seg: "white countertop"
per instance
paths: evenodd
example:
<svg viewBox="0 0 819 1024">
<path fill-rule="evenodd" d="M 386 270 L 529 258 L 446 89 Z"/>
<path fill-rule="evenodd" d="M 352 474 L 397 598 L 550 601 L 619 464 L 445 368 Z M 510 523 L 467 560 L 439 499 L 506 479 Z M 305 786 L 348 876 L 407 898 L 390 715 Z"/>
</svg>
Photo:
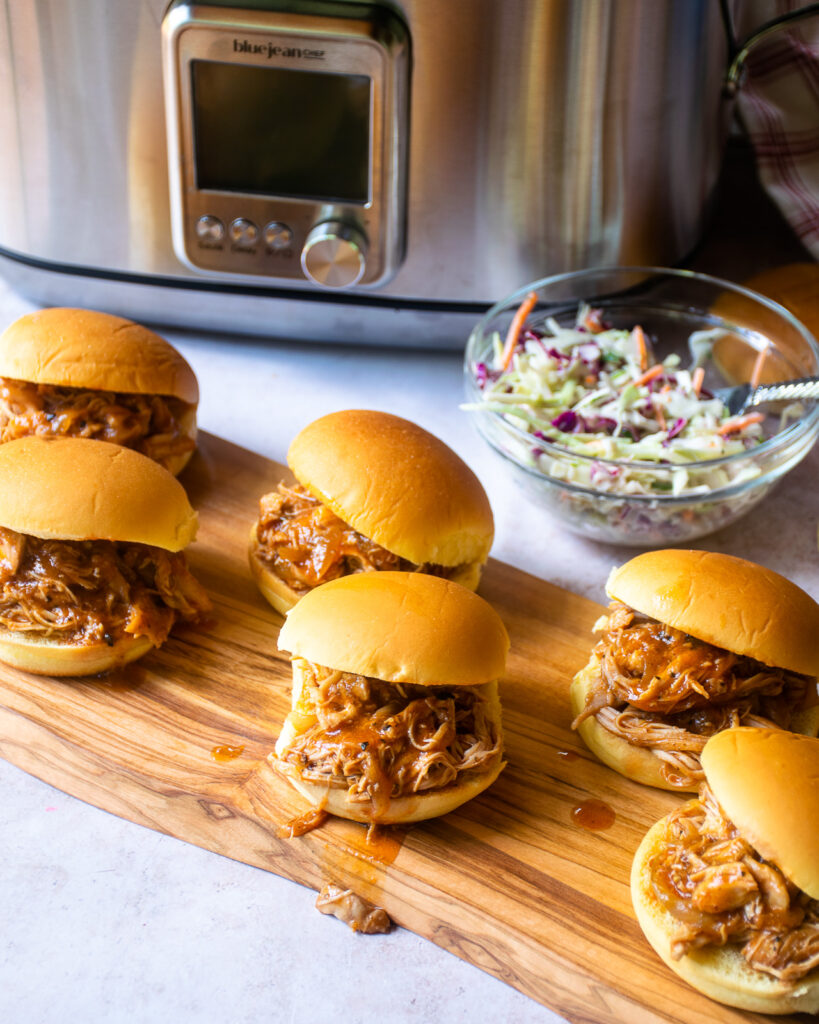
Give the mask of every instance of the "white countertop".
<svg viewBox="0 0 819 1024">
<path fill-rule="evenodd" d="M 515 1021 L 519 1024 L 545 1024 L 561 1019 L 518 992 L 407 931 L 397 929 L 387 936 L 361 936 L 313 910 L 314 894 L 305 888 L 129 823 L 66 796 L 0 760 L 0 920 L 0 1018 L 12 1024 L 61 1024 L 69 1020 L 241 1024 L 337 1021 L 346 1024 Z M 194 366 L 201 386 L 200 427 L 281 462 L 292 436 L 309 421 L 332 410 L 354 407 L 382 408 L 412 419 L 443 439 L 476 470 L 487 490 L 496 516 L 495 557 L 600 602 L 609 568 L 635 552 L 576 538 L 529 504 L 485 447 L 458 406 L 462 395 L 461 356 L 454 352 L 436 353 L 256 342 L 243 339 L 164 332 Z M 817 448 L 765 502 L 739 523 L 694 545 L 752 558 L 784 573 L 819 599 L 819 553 L 817 547 L 819 452 Z M 0 282 L 0 328 L 34 307 Z M 83 305 L 80 280 L 75 304 Z"/>
</svg>

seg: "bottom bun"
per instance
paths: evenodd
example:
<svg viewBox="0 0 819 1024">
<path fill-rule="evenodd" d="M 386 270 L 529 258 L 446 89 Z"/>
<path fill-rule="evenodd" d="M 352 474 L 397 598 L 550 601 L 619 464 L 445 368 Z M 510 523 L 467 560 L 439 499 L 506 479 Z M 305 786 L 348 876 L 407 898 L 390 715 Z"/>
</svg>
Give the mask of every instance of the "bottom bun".
<svg viewBox="0 0 819 1024">
<path fill-rule="evenodd" d="M 666 824 L 665 817 L 655 824 L 644 837 L 634 857 L 631 874 L 631 895 L 638 922 L 650 944 L 669 968 L 700 992 L 719 1002 L 745 1010 L 770 1014 L 786 1014 L 798 1012 L 812 1014 L 819 1012 L 819 970 L 815 970 L 795 983 L 787 983 L 750 967 L 736 945 L 712 946 L 693 950 L 676 961 L 671 955 L 672 938 L 680 926 L 674 917 L 660 905 L 654 893 L 651 881 L 650 860 L 663 847 Z"/>
<path fill-rule="evenodd" d="M 67 677 L 94 675 L 125 665 L 143 656 L 153 648 L 153 643 L 146 637 L 125 636 L 111 645 L 104 643 L 88 645 L 79 645 L 44 639 L 3 629 L 0 633 L 0 662 L 34 674 Z"/>
<path fill-rule="evenodd" d="M 189 462 L 196 448 L 197 436 L 197 405 L 188 405 L 181 417 L 179 424 L 179 430 L 181 435 L 193 442 L 192 446 L 187 450 L 175 455 L 162 459 L 161 463 L 173 476 L 178 476 Z"/>
<path fill-rule="evenodd" d="M 387 812 L 377 815 L 372 814 L 369 803 L 354 803 L 348 800 L 346 790 L 303 780 L 286 773 L 289 781 L 312 805 L 338 817 L 368 824 L 409 824 L 441 816 L 448 813 L 477 796 L 494 782 L 506 764 L 500 755 L 479 773 L 468 773 L 470 777 L 461 782 L 437 790 L 391 799 Z"/>
<path fill-rule="evenodd" d="M 257 553 L 257 544 L 258 540 L 257 529 L 258 524 L 254 524 L 251 530 L 248 556 L 251 573 L 258 588 L 267 601 L 282 615 L 286 615 L 304 595 L 290 587 Z M 480 581 L 483 563 L 474 562 L 457 567 L 448 578 L 469 590 L 476 591 Z"/>
<path fill-rule="evenodd" d="M 587 746 L 602 762 L 625 777 L 646 785 L 679 793 L 698 793 L 700 782 L 694 782 L 688 786 L 678 786 L 668 781 L 662 774 L 663 761 L 652 753 L 650 749 L 634 745 L 603 727 L 594 716 L 590 716 L 578 725 L 577 730 Z M 573 715 L 578 716 L 586 705 L 587 696 L 599 677 L 599 659 L 593 654 L 588 664 L 575 675 L 570 687 L 570 697 Z M 789 731 L 811 736 L 819 735 L 819 705 L 794 713 Z"/>
<path fill-rule="evenodd" d="M 294 667 L 294 683 L 292 697 L 293 710 L 287 717 L 275 746 L 275 754 L 270 757 L 271 764 L 314 806 L 336 816 L 368 824 L 407 824 L 441 816 L 453 810 L 477 796 L 494 782 L 506 764 L 501 752 L 481 770 L 462 773 L 463 777 L 444 787 L 391 799 L 385 812 L 375 815 L 369 802 L 357 802 L 348 799 L 348 791 L 341 787 L 301 779 L 291 767 L 277 760 L 301 731 L 305 731 L 316 722 L 315 717 L 307 711 L 301 699 L 303 678 L 295 662 Z M 501 733 L 501 709 L 496 681 L 473 687 L 483 695 L 489 706 L 489 715 Z"/>
<path fill-rule="evenodd" d="M 186 466 L 194 454 L 194 450 L 190 450 L 183 453 L 165 459 L 162 463 L 169 472 L 174 476 L 178 476 Z"/>
<path fill-rule="evenodd" d="M 302 595 L 286 584 L 257 553 L 257 523 L 251 528 L 248 556 L 251 573 L 256 584 L 263 596 L 280 614 L 285 615 L 299 600 Z"/>
</svg>

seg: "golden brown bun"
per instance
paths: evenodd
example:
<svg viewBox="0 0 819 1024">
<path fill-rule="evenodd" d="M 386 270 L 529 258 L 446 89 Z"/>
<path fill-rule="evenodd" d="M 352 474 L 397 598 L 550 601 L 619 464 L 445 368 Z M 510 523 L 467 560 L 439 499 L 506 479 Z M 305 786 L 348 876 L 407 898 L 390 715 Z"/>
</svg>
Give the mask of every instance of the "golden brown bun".
<svg viewBox="0 0 819 1024">
<path fill-rule="evenodd" d="M 700 639 L 738 654 L 754 658 L 767 665 L 813 676 L 819 675 L 819 605 L 799 587 L 771 570 L 746 560 L 723 554 L 694 550 L 669 549 L 647 552 L 612 570 L 606 588 L 608 594 L 638 611 Z"/>
<path fill-rule="evenodd" d="M 326 415 L 308 425 L 293 439 L 288 452 L 288 462 L 299 482 L 354 529 L 401 557 L 418 564 L 426 562 L 447 566 L 485 562 L 492 543 L 494 528 L 490 505 L 479 479 L 448 446 L 416 424 L 387 413 L 365 410 L 347 410 Z"/>
<path fill-rule="evenodd" d="M 3 629 L 0 633 L 0 661 L 31 673 L 67 677 L 93 675 L 123 666 L 145 655 L 154 646 L 146 636 L 124 636 L 112 645 L 101 643 L 80 646 L 55 639 L 47 640 L 30 635 Z"/>
<path fill-rule="evenodd" d="M 689 786 L 675 786 L 661 774 L 662 761 L 648 749 L 633 745 L 623 738 L 615 735 L 601 725 L 593 715 L 580 723 L 577 729 L 588 748 L 605 764 L 625 777 L 646 785 L 680 793 L 697 793 L 699 783 L 694 782 Z M 578 716 L 585 706 L 587 697 L 599 674 L 599 659 L 593 654 L 588 664 L 575 675 L 570 687 L 570 697 L 573 715 Z M 791 730 L 809 737 L 815 737 L 819 732 L 819 705 L 796 712 L 792 717 Z M 673 716 L 668 716 L 669 721 L 673 721 Z"/>
<path fill-rule="evenodd" d="M 190 365 L 169 343 L 149 329 L 124 318 L 90 310 L 54 307 L 26 314 L 10 325 L 0 336 L 0 376 L 43 384 L 128 393 L 174 396 L 191 405 L 197 405 L 199 398 L 197 379 Z"/>
<path fill-rule="evenodd" d="M 453 784 L 438 789 L 390 800 L 387 810 L 376 817 L 369 802 L 354 802 L 347 799 L 347 790 L 299 778 L 296 772 L 283 772 L 291 783 L 311 804 L 339 817 L 371 824 L 406 824 L 444 815 L 477 796 L 493 783 L 505 765 L 501 753 L 480 772 L 467 772 Z M 286 719 L 275 747 L 275 753 L 280 756 L 298 735 L 312 726 L 316 720 L 302 700 L 304 681 L 301 665 L 297 659 L 293 665 L 292 710 Z M 501 736 L 501 708 L 496 681 L 481 685 L 479 689 L 488 703 L 489 716 Z"/>
<path fill-rule="evenodd" d="M 710 788 L 727 816 L 762 856 L 776 863 L 791 880 L 814 899 L 819 899 L 819 740 L 776 730 L 737 728 L 717 734 L 708 741 L 702 755 L 702 762 Z"/>
<path fill-rule="evenodd" d="M 78 438 L 45 439 L 38 437 L 25 437 L 0 445 L 0 526 L 42 538 L 73 540 L 102 539 L 147 544 L 179 552 L 194 539 L 198 522 L 196 513 L 189 504 L 184 488 L 169 471 L 138 452 L 105 442 Z"/>
<path fill-rule="evenodd" d="M 289 612 L 279 636 L 279 647 L 319 665 L 389 681 L 425 685 L 474 685 L 499 679 L 504 673 L 509 639 L 501 618 L 485 600 L 456 583 L 425 574 L 398 572 L 370 572 L 338 578 L 312 590 Z"/>
<path fill-rule="evenodd" d="M 665 817 L 655 824 L 644 837 L 634 857 L 631 874 L 631 895 L 638 922 L 650 944 L 670 969 L 699 991 L 720 1002 L 746 1010 L 774 1014 L 819 1012 L 819 970 L 815 970 L 794 985 L 788 985 L 749 966 L 736 945 L 693 950 L 678 960 L 671 959 L 671 939 L 679 929 L 679 922 L 659 904 L 652 890 L 649 861 L 663 846 L 666 822 Z"/>
</svg>

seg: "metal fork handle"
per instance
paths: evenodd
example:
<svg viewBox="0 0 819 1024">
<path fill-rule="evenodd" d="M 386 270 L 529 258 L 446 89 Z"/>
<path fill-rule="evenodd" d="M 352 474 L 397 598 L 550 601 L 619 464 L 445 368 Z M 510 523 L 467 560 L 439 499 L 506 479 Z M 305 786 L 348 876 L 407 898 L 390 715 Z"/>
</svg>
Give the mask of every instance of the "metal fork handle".
<svg viewBox="0 0 819 1024">
<path fill-rule="evenodd" d="M 770 385 L 761 385 L 753 390 L 746 404 L 746 408 L 755 406 L 764 402 L 779 401 L 793 401 L 801 399 L 819 398 L 819 377 L 807 377 Z"/>
</svg>

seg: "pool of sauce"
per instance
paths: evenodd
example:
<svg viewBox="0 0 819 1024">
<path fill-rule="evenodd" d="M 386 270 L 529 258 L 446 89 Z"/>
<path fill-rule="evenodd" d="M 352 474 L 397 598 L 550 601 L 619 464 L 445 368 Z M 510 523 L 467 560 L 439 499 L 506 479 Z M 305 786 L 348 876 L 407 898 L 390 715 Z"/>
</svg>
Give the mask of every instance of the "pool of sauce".
<svg viewBox="0 0 819 1024">
<path fill-rule="evenodd" d="M 571 815 L 573 822 L 590 831 L 600 831 L 608 829 L 613 825 L 616 816 L 614 810 L 603 801 L 593 798 L 584 801 L 572 809 Z"/>
<path fill-rule="evenodd" d="M 245 746 L 239 746 L 219 745 L 212 748 L 211 753 L 212 758 L 219 762 L 228 762 L 240 756 L 244 752 Z"/>
</svg>

